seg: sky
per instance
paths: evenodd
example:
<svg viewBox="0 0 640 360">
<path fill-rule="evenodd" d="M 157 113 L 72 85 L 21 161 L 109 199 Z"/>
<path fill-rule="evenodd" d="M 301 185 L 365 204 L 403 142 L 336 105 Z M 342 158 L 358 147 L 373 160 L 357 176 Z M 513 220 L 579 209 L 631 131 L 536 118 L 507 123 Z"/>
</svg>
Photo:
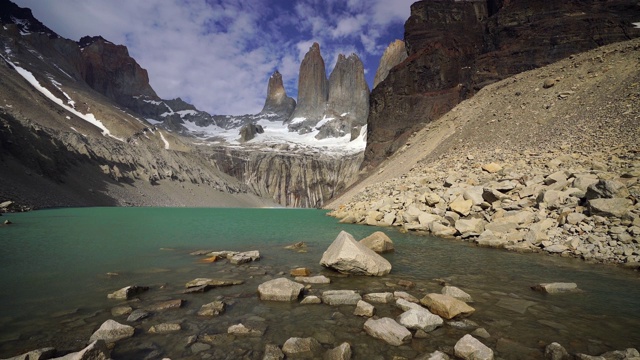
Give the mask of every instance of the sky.
<svg viewBox="0 0 640 360">
<path fill-rule="evenodd" d="M 18 6 L 31 8 L 35 17 L 61 36 L 77 41 L 84 35 L 99 35 L 114 43 L 127 46 L 129 53 L 149 74 L 151 86 L 162 99 L 180 98 L 211 114 L 236 115 L 258 113 L 264 104 L 269 76 L 277 69 L 282 74 L 287 94 L 296 98 L 300 62 L 313 43 L 318 41 L 329 76 L 340 53 L 347 55 L 358 54 L 365 66 L 365 77 L 371 87 L 381 57 L 386 47 L 396 39 L 403 39 L 404 25 L 410 14 L 410 5 L 416 0 L 126 0 L 13 0 Z"/>
</svg>

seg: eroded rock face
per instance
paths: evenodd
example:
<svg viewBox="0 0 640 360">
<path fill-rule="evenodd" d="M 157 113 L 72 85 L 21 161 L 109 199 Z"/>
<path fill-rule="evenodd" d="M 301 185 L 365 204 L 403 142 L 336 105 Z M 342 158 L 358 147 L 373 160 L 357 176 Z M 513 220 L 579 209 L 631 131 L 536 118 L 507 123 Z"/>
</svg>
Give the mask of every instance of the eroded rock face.
<svg viewBox="0 0 640 360">
<path fill-rule="evenodd" d="M 411 6 L 411 16 L 405 24 L 405 42 L 408 58 L 390 71 L 384 82 L 375 87 L 371 95 L 368 125 L 368 140 L 363 167 L 376 165 L 404 144 L 412 132 L 447 112 L 462 100 L 469 97 L 486 85 L 512 75 L 548 64 L 573 54 L 599 46 L 640 36 L 640 30 L 632 27 L 637 9 L 636 1 L 600 2 L 560 2 L 514 0 L 509 2 L 497 1 L 418 1 Z"/>
<path fill-rule="evenodd" d="M 374 88 L 386 78 L 392 68 L 404 61 L 407 57 L 407 54 L 404 41 L 400 40 L 396 40 L 389 45 L 383 54 L 379 65 L 375 75 L 374 82 L 373 86 Z"/>
</svg>

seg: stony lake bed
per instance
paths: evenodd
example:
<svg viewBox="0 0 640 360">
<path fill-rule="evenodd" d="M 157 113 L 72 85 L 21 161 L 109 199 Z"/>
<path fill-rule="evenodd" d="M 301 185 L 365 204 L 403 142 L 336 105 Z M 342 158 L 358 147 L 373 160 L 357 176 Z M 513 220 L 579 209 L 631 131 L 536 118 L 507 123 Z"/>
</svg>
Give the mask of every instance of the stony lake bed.
<svg viewBox="0 0 640 360">
<path fill-rule="evenodd" d="M 413 359 L 439 351 L 453 357 L 455 344 L 469 333 L 493 351 L 496 358 L 513 359 L 544 358 L 545 347 L 556 341 L 572 354 L 599 355 L 609 351 L 640 347 L 640 279 L 636 272 L 609 265 L 588 264 L 578 260 L 538 254 L 521 254 L 477 247 L 463 242 L 400 233 L 395 230 L 338 223 L 322 211 L 281 209 L 212 209 L 90 208 L 48 210 L 7 216 L 14 224 L 2 228 L 2 251 L 0 357 L 7 358 L 40 348 L 55 347 L 53 358 L 83 349 L 101 325 L 110 320 L 133 328 L 133 335 L 114 342 L 110 349 L 112 359 L 147 358 L 260 359 L 283 350 L 290 338 L 313 338 L 309 353 L 300 355 L 320 358 L 343 343 L 349 343 L 353 359 Z M 368 319 L 398 319 L 405 311 L 399 307 L 409 295 L 419 302 L 428 294 L 440 294 L 445 286 L 455 286 L 470 295 L 473 314 L 444 321 L 431 331 L 411 330 L 411 337 L 396 346 L 371 336 L 364 329 Z M 393 240 L 395 251 L 381 255 L 394 266 L 389 274 L 379 277 L 343 275 L 319 265 L 323 253 L 343 229 L 359 240 L 380 229 Z M 329 284 L 307 284 L 297 300 L 284 302 L 260 300 L 259 285 L 281 277 L 295 282 L 291 270 L 306 267 L 311 275 L 329 278 Z M 352 290 L 375 309 L 372 317 L 355 314 L 358 305 L 306 304 L 303 299 L 335 290 Z M 533 291 L 530 286 L 549 282 L 575 282 L 581 291 L 554 295 Z M 261 258 L 246 262 L 220 257 L 213 261 L 210 252 L 224 250 L 239 252 L 257 250 Z M 131 284 L 150 288 L 126 299 L 108 299 L 107 295 Z M 202 278 L 218 280 L 229 286 L 187 287 L 189 282 Z M 304 241 L 302 248 L 285 248 Z M 208 313 L 202 308 L 211 303 Z"/>
</svg>

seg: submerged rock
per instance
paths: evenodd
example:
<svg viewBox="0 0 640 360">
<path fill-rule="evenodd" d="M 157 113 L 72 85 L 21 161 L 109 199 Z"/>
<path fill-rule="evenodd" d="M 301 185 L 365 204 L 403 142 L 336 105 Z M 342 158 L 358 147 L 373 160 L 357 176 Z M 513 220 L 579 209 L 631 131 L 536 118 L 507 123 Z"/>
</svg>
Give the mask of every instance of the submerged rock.
<svg viewBox="0 0 640 360">
<path fill-rule="evenodd" d="M 162 334 L 176 332 L 181 330 L 181 325 L 176 323 L 161 323 L 163 324 L 159 324 L 151 326 L 149 330 L 149 333 L 155 333 Z"/>
<path fill-rule="evenodd" d="M 164 311 L 172 309 L 176 309 L 182 307 L 184 300 L 180 299 L 174 299 L 176 300 L 171 300 L 160 302 L 153 304 L 148 307 L 148 310 L 153 311 Z"/>
<path fill-rule="evenodd" d="M 332 281 L 330 279 L 322 275 L 317 275 L 319 276 L 307 277 L 302 277 L 300 276 L 295 278 L 295 281 L 308 284 L 328 284 Z"/>
<path fill-rule="evenodd" d="M 351 234 L 342 230 L 335 240 L 324 253 L 320 263 L 322 265 L 336 270 L 343 273 L 358 275 L 383 276 L 388 274 L 391 270 L 391 264 L 385 259 L 370 249 L 356 241 Z"/>
<path fill-rule="evenodd" d="M 393 346 L 400 346 L 411 341 L 412 336 L 409 330 L 392 319 L 387 317 L 375 320 L 371 318 L 365 322 L 364 327 L 365 332 L 371 336 L 382 340 Z"/>
<path fill-rule="evenodd" d="M 62 357 L 51 359 L 54 360 L 110 360 L 110 352 L 105 341 L 101 340 L 95 340 L 79 352 L 71 353 L 66 355 Z M 26 360 L 37 359 L 35 358 L 27 358 Z"/>
<path fill-rule="evenodd" d="M 109 319 L 102 324 L 99 329 L 94 332 L 90 337 L 90 341 L 102 340 L 108 343 L 116 342 L 116 341 L 132 337 L 134 334 L 134 328 L 130 326 L 121 324 L 113 320 Z"/>
<path fill-rule="evenodd" d="M 285 278 L 280 278 L 268 281 L 259 285 L 258 290 L 259 296 L 261 300 L 276 301 L 293 301 L 299 298 L 301 292 L 304 287 L 303 285 Z"/>
<path fill-rule="evenodd" d="M 201 316 L 215 316 L 220 314 L 224 311 L 225 307 L 225 303 L 221 301 L 216 301 L 202 305 L 200 309 L 197 314 Z"/>
<path fill-rule="evenodd" d="M 190 281 L 184 286 L 187 288 L 201 288 L 205 291 L 211 288 L 229 286 L 235 285 L 239 285 L 244 283 L 244 281 L 240 280 L 217 279 L 205 278 L 197 278 Z"/>
<path fill-rule="evenodd" d="M 133 311 L 132 311 L 130 315 L 128 316 L 127 321 L 130 322 L 134 322 L 140 320 L 141 320 L 150 316 L 150 313 L 142 309 L 137 309 Z"/>
<path fill-rule="evenodd" d="M 265 346 L 264 355 L 262 359 L 263 360 L 280 360 L 284 359 L 284 354 L 281 349 L 277 345 L 273 344 L 266 344 Z"/>
<path fill-rule="evenodd" d="M 232 335 L 241 336 L 258 337 L 264 335 L 264 330 L 244 325 L 245 324 L 239 323 L 241 324 L 232 325 L 228 328 L 227 333 Z"/>
<path fill-rule="evenodd" d="M 323 349 L 320 343 L 315 339 L 310 337 L 304 338 L 292 337 L 287 340 L 284 344 L 282 350 L 287 357 L 296 358 L 309 358 L 311 359 L 320 357 Z"/>
</svg>

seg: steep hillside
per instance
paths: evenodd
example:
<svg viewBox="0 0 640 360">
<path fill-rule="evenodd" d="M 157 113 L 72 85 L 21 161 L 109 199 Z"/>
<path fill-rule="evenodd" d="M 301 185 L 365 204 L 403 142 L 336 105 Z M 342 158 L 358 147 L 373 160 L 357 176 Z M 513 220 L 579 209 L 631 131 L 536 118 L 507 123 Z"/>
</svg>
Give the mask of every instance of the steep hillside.
<svg viewBox="0 0 640 360">
<path fill-rule="evenodd" d="M 488 86 L 412 136 L 404 147 L 381 164 L 377 172 L 329 204 L 335 216 L 346 222 L 399 227 L 405 231 L 416 231 L 463 238 L 485 246 L 502 247 L 522 251 L 544 251 L 582 257 L 587 260 L 621 262 L 636 267 L 640 261 L 640 73 L 640 38 L 599 48 L 536 70 L 525 72 Z"/>
</svg>

